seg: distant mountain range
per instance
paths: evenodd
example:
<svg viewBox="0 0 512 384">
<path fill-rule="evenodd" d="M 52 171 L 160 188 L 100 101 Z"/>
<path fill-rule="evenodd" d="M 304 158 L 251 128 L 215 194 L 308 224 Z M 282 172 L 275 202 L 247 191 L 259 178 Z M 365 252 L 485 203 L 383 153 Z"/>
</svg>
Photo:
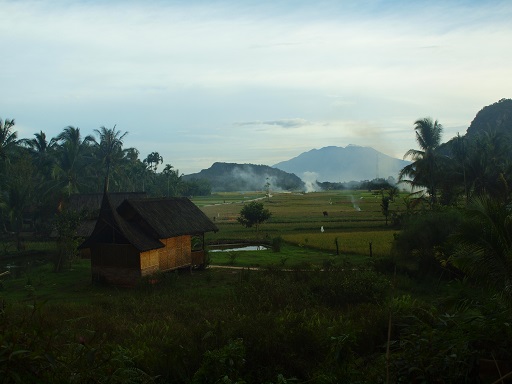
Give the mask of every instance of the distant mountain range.
<svg viewBox="0 0 512 384">
<path fill-rule="evenodd" d="M 209 168 L 196 173 L 183 176 L 184 180 L 201 179 L 206 180 L 210 183 L 213 192 L 224 191 L 238 191 L 263 190 L 267 181 L 271 186 L 271 190 L 310 190 L 311 185 L 318 181 L 343 182 L 369 180 L 392 177 L 396 179 L 400 170 L 410 162 L 393 158 L 377 151 L 373 148 L 350 145 L 344 148 L 331 146 L 319 149 L 313 149 L 287 161 L 276 164 L 272 167 L 265 165 L 244 164 L 216 162 Z"/>
<path fill-rule="evenodd" d="M 271 167 L 266 165 L 262 165 L 227 163 L 215 163 L 209 168 L 198 173 L 184 176 L 184 180 L 193 179 L 205 179 L 209 181 L 213 191 L 235 191 L 262 190 L 267 182 L 271 185 L 271 190 L 309 190 L 318 182 L 344 183 L 357 182 L 366 180 L 398 178 L 399 171 L 410 162 L 388 156 L 370 147 L 349 145 L 345 147 L 330 146 L 305 152 L 292 159 L 275 164 Z M 473 120 L 464 137 L 467 140 L 475 140 L 481 133 L 492 132 L 504 133 L 507 141 L 512 133 L 512 99 L 502 99 L 497 102 L 482 109 Z M 453 151 L 454 138 L 440 146 L 440 153 L 450 156 Z"/>
<path fill-rule="evenodd" d="M 371 180 L 377 178 L 382 178 L 386 179 L 390 177 L 397 179 L 400 170 L 410 162 L 388 156 L 370 147 L 366 147 L 351 145 L 344 147 L 330 146 L 319 149 L 315 149 L 305 152 L 294 158 L 273 165 L 273 167 L 292 173 L 307 181 L 349 182 L 354 181 Z"/>
</svg>

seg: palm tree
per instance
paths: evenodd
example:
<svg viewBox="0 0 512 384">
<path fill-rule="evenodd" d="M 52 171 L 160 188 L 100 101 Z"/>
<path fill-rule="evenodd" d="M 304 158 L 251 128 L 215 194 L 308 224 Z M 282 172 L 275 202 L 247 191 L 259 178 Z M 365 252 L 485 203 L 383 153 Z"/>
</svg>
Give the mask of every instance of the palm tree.
<svg viewBox="0 0 512 384">
<path fill-rule="evenodd" d="M 166 164 L 164 170 L 161 172 L 166 176 L 167 180 L 167 197 L 171 196 L 170 195 L 170 186 L 172 185 L 173 192 L 172 195 L 174 196 L 178 195 L 180 188 L 182 180 L 182 175 L 179 174 L 179 170 L 175 170 L 173 166 L 169 164 Z"/>
<path fill-rule="evenodd" d="M 437 202 L 437 190 L 439 175 L 439 169 L 441 161 L 441 157 L 436 151 L 440 144 L 443 127 L 438 121 L 434 121 L 430 118 L 425 118 L 415 121 L 416 141 L 418 142 L 420 149 L 410 149 L 403 157 L 410 157 L 414 161 L 402 169 L 399 175 L 399 181 L 407 183 L 414 187 L 425 187 L 429 196 L 431 207 Z M 404 177 L 411 177 L 407 181 Z"/>
<path fill-rule="evenodd" d="M 93 139 L 97 150 L 97 156 L 106 167 L 105 184 L 105 191 L 108 191 L 108 188 L 111 169 L 115 164 L 123 159 L 123 140 L 128 133 L 127 131 L 121 134 L 120 130 L 116 130 L 116 124 L 111 130 L 103 126 L 93 131 L 99 136 L 99 142 L 95 139 Z"/>
<path fill-rule="evenodd" d="M 57 162 L 53 171 L 53 175 L 64 188 L 65 193 L 69 196 L 72 192 L 78 192 L 80 181 L 79 179 L 83 177 L 87 165 L 86 161 L 87 152 L 90 148 L 90 143 L 95 139 L 89 135 L 82 139 L 81 133 L 79 128 L 69 126 L 64 129 L 62 133 L 58 135 L 56 139 L 59 143 L 57 150 Z"/>
<path fill-rule="evenodd" d="M 35 137 L 31 139 L 24 139 L 20 140 L 21 144 L 28 148 L 34 159 L 39 168 L 41 175 L 44 180 L 50 173 L 51 163 L 52 161 L 51 156 L 57 145 L 57 139 L 53 138 L 48 141 L 45 132 L 41 131 L 34 134 Z"/>
<path fill-rule="evenodd" d="M 148 165 L 149 168 L 153 170 L 153 172 L 156 172 L 158 165 L 163 163 L 163 157 L 157 152 L 152 152 L 144 159 L 144 163 Z"/>
<path fill-rule="evenodd" d="M 8 160 L 8 156 L 10 151 L 17 143 L 17 132 L 11 130 L 15 123 L 14 119 L 6 119 L 3 121 L 0 117 L 0 159 L 3 163 Z"/>
</svg>

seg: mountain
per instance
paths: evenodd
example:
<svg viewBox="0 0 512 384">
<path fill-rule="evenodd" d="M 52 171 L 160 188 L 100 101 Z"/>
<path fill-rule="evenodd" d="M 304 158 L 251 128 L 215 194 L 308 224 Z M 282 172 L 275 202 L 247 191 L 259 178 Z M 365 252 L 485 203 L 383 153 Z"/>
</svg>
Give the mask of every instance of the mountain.
<svg viewBox="0 0 512 384">
<path fill-rule="evenodd" d="M 377 178 L 385 178 L 392 177 L 397 179 L 401 169 L 410 162 L 391 157 L 380 152 L 370 147 L 366 147 L 351 145 L 345 147 L 330 146 L 319 149 L 314 149 L 303 153 L 292 159 L 275 164 L 273 167 L 290 173 L 294 173 L 306 181 L 319 181 L 342 182 L 369 180 Z"/>
<path fill-rule="evenodd" d="M 440 145 L 438 152 L 444 156 L 453 157 L 456 150 L 458 140 L 461 139 L 465 147 L 470 147 L 474 145 L 479 145 L 478 140 L 482 135 L 491 134 L 492 137 L 495 134 L 500 135 L 500 140 L 509 143 L 512 138 L 512 99 L 502 99 L 492 104 L 484 107 L 478 112 L 468 128 L 465 135 L 455 137 Z M 509 154 L 509 160 L 512 160 L 512 154 Z"/>
<path fill-rule="evenodd" d="M 502 99 L 481 109 L 476 115 L 467 130 L 466 136 L 469 138 L 476 136 L 481 133 L 487 131 L 487 132 L 492 131 L 504 133 L 508 135 L 512 134 L 512 99 Z"/>
<path fill-rule="evenodd" d="M 304 183 L 300 178 L 293 174 L 288 173 L 282 170 L 270 167 L 266 165 L 243 164 L 216 162 L 210 168 L 202 170 L 198 173 L 186 175 L 182 176 L 184 180 L 202 179 L 207 180 L 210 184 L 213 192 L 226 191 L 247 191 L 264 190 L 266 182 L 270 184 L 272 190 L 300 190 L 304 189 Z"/>
</svg>

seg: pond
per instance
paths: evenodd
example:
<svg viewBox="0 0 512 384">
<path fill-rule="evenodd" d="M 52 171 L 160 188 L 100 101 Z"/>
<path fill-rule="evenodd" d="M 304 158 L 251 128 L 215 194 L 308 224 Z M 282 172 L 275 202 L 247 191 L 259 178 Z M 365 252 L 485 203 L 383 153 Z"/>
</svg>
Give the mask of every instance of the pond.
<svg viewBox="0 0 512 384">
<path fill-rule="evenodd" d="M 269 247 L 264 245 L 257 245 L 251 244 L 253 245 L 235 244 L 226 244 L 224 245 L 220 245 L 210 246 L 209 252 L 225 252 L 248 251 L 256 251 L 265 250 L 269 249 Z"/>
</svg>

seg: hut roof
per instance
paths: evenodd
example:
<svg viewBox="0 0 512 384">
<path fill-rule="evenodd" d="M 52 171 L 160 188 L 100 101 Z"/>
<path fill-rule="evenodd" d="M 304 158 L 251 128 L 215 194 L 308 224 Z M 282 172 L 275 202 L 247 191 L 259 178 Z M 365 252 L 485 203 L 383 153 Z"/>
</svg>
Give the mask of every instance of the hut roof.
<svg viewBox="0 0 512 384">
<path fill-rule="evenodd" d="M 97 218 L 102 204 L 103 197 L 104 193 L 88 193 L 84 194 L 73 194 L 69 197 L 69 201 L 66 205 L 68 209 L 75 211 L 86 211 L 88 216 L 92 218 Z M 126 199 L 141 199 L 146 197 L 146 192 L 109 192 L 108 194 L 111 203 L 113 207 L 117 207 Z"/>
<path fill-rule="evenodd" d="M 120 215 L 126 218 L 130 221 L 135 220 L 142 220 L 146 226 L 152 229 L 157 237 L 161 239 L 188 234 L 197 234 L 207 232 L 217 232 L 218 228 L 199 208 L 186 197 L 179 197 L 175 198 L 127 199 L 117 208 Z"/>
<path fill-rule="evenodd" d="M 192 235 L 212 231 L 218 231 L 218 229 L 198 207 L 186 198 L 144 199 L 124 200 L 116 210 L 109 198 L 109 194 L 105 194 L 102 201 L 99 217 L 92 233 L 89 238 L 82 243 L 79 248 L 87 248 L 97 242 L 101 242 L 107 238 L 111 241 L 115 238 L 124 242 L 132 244 L 140 252 L 163 247 L 165 245 L 159 240 L 167 238 L 188 234 Z"/>
<path fill-rule="evenodd" d="M 111 241 L 116 238 L 121 241 L 132 244 L 140 252 L 164 247 L 163 243 L 141 230 L 138 226 L 123 219 L 113 207 L 108 194 L 104 194 L 102 201 L 99 217 L 92 233 L 78 248 L 88 248 L 93 244 L 105 238 L 105 234 L 108 234 L 107 238 Z"/>
</svg>

